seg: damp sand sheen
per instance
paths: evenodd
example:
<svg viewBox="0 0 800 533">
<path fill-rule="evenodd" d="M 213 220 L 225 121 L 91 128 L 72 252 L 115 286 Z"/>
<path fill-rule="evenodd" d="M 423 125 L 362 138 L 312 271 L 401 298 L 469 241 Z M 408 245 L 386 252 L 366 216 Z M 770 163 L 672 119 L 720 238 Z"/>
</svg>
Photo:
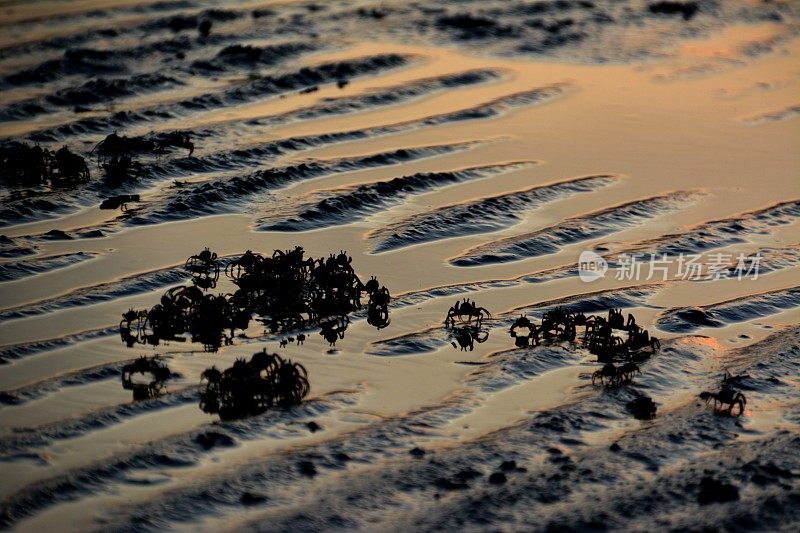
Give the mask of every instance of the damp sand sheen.
<svg viewBox="0 0 800 533">
<path fill-rule="evenodd" d="M 741 487 L 740 507 L 779 530 L 798 520 L 798 470 L 758 486 L 743 475 L 742 464 L 781 463 L 800 440 L 800 44 L 794 22 L 732 22 L 720 30 L 677 40 L 659 53 L 619 62 L 566 61 L 563 57 L 486 54 L 457 43 L 381 36 L 316 38 L 311 49 L 266 70 L 272 75 L 330 63 L 360 64 L 344 86 L 320 82 L 317 90 L 262 95 L 231 91 L 250 82 L 246 73 L 193 74 L 178 84 L 129 96 L 112 108 L 98 104 L 85 114 L 54 106 L 26 120 L 14 118 L 19 102 L 81 83 L 66 75 L 25 90 L 3 89 L 0 137 L 69 146 L 83 155 L 115 128 L 128 136 L 178 129 L 193 133 L 193 159 L 177 150 L 129 191 L 142 195 L 127 211 L 99 210 L 102 188 L 42 193 L 57 208 L 43 207 L 4 185 L 1 218 L 10 253 L 0 260 L 0 470 L 1 524 L 14 529 L 426 529 L 466 524 L 469 529 L 534 529 L 551 524 L 585 528 L 599 512 L 611 526 L 626 528 L 701 526 L 725 521 L 723 507 L 697 509 L 697 501 L 665 495 L 694 489 L 705 466 Z M 374 275 L 391 290 L 390 327 L 378 330 L 356 319 L 332 351 L 315 329 L 304 344 L 283 347 L 256 321 L 233 344 L 211 354 L 188 342 L 126 348 L 116 329 L 123 311 L 152 307 L 168 288 L 190 282 L 182 263 L 207 246 L 223 257 L 299 246 L 315 258 L 346 250 L 362 280 Z M 642 366 L 632 388 L 655 399 L 659 415 L 651 422 L 636 421 L 623 409 L 631 390 L 607 391 L 590 384 L 597 362 L 586 350 L 564 346 L 513 349 L 509 322 L 556 305 L 621 308 L 661 339 L 662 351 Z M 196 406 L 200 373 L 212 365 L 223 368 L 266 347 L 307 367 L 312 390 L 301 406 L 223 423 Z M 610 256 L 623 252 L 762 254 L 759 279 L 712 281 L 602 279 L 585 284 L 574 269 L 584 249 Z M 66 7 L 44 2 L 19 9 L 3 25 L 28 25 L 37 33 L 16 44 L 4 39 L 0 71 L 5 77 L 58 55 L 38 43 L 74 33 L 84 36 L 82 47 L 133 45 L 93 33 L 86 1 Z M 441 327 L 449 306 L 467 297 L 493 312 L 489 339 L 471 351 L 455 350 Z M 115 370 L 139 356 L 159 354 L 176 374 L 162 397 L 134 404 Z M 737 419 L 715 416 L 696 396 L 716 386 L 725 369 L 747 372 L 753 379 L 745 414 Z M 130 1 L 115 5 L 123 28 L 167 16 Z M 485 482 L 504 460 L 517 461 L 502 488 Z M 470 469 L 479 472 L 462 490 L 448 490 L 440 483 Z M 186 62 L 214 54 L 224 44 L 196 41 Z M 107 118 L 120 109 L 142 113 L 119 128 Z M 224 445 L 200 446 L 198 434 L 225 434 Z M 218 103 L 194 107 L 180 103 L 211 93 Z M 714 327 L 686 322 L 685 316 L 712 316 Z M 156 67 L 130 59 L 127 75 Z M 303 475 L 297 464 L 313 461 L 317 475 Z M 42 237 L 55 228 L 74 238 L 57 240 Z M 301 9 L 292 3 L 275 3 L 273 11 Z M 769 43 L 769 52 L 749 53 L 755 43 Z M 233 285 L 223 279 L 215 292 L 232 292 Z M 56 8 L 74 28 L 56 22 Z M 211 35 L 228 36 L 221 21 Z M 102 174 L 92 158 L 93 182 Z M 762 509 L 771 496 L 779 508 Z M 627 510 L 628 497 L 643 507 Z M 267 46 L 264 36 L 246 43 Z"/>
</svg>

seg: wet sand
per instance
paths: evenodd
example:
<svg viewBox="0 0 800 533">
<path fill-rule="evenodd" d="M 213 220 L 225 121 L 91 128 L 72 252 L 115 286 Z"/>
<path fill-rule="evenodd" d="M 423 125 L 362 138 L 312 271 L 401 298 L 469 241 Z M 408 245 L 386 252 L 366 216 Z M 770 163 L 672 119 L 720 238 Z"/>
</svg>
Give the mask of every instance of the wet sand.
<svg viewBox="0 0 800 533">
<path fill-rule="evenodd" d="M 655 13 L 638 4 L 593 2 L 424 6 L 390 2 L 322 5 L 238 3 L 211 11 L 212 3 L 87 2 L 10 5 L 0 45 L 0 138 L 68 146 L 89 160 L 93 180 L 74 189 L 0 187 L 0 356 L 0 525 L 15 529 L 135 530 L 150 529 L 589 529 L 735 529 L 794 530 L 800 521 L 800 352 L 800 212 L 799 43 L 796 5 L 700 2 L 692 15 Z M 390 326 L 377 331 L 358 313 L 333 351 L 314 328 L 305 344 L 285 347 L 258 322 L 214 354 L 191 342 L 126 348 L 117 331 L 122 312 L 152 307 L 168 288 L 191 282 L 183 261 L 208 246 L 222 258 L 301 246 L 314 258 L 347 249 L 362 280 L 375 275 L 391 290 Z M 614 390 L 591 386 L 590 374 L 600 366 L 586 349 L 568 344 L 516 350 L 507 328 L 522 313 L 538 318 L 558 304 L 594 314 L 621 307 L 663 343 L 631 385 Z M 223 368 L 266 347 L 307 367 L 312 390 L 302 405 L 228 423 L 197 408 L 200 373 L 212 364 Z M 759 279 L 711 281 L 648 279 L 580 281 L 576 260 L 587 249 L 614 261 L 620 253 L 762 255 Z M 178 129 L 191 133 L 196 148 L 192 157 L 180 150 L 148 160 L 138 181 L 112 189 L 89 151 L 111 131 L 133 136 Z M 118 381 L 121 366 L 140 356 L 159 354 L 176 374 L 160 398 L 134 403 Z M 488 340 L 469 352 L 454 349 L 442 323 L 451 304 L 467 296 L 491 311 Z M 742 417 L 717 416 L 696 395 L 716 387 L 724 371 L 746 374 L 747 409 Z M 700 505 L 697 499 L 704 476 L 735 485 L 739 501 Z M 659 407 L 654 421 L 636 421 L 624 407 L 638 393 L 652 397 Z M 124 212 L 97 208 L 106 196 L 135 193 L 142 197 Z M 258 57 L 221 51 L 237 43 L 265 48 Z M 199 37 L 196 27 L 203 18 L 214 21 L 209 37 Z M 214 292 L 236 289 L 224 277 Z M 488 482 L 499 471 L 505 482 Z"/>
</svg>

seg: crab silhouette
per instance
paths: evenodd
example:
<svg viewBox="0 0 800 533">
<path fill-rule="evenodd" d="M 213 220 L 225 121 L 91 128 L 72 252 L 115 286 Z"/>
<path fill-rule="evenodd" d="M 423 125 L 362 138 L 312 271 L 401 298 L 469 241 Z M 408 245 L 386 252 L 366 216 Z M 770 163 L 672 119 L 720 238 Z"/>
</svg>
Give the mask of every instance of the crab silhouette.
<svg viewBox="0 0 800 533">
<path fill-rule="evenodd" d="M 510 328 L 509 332 L 511 337 L 515 339 L 515 345 L 518 347 L 528 347 L 532 341 L 533 346 L 537 346 L 540 342 L 539 335 L 539 329 L 527 316 L 522 316 L 517 318 Z M 527 334 L 521 335 L 516 330 L 527 330 Z"/>
<path fill-rule="evenodd" d="M 163 383 L 172 376 L 169 368 L 161 364 L 154 358 L 148 358 L 143 356 L 131 363 L 123 366 L 121 377 L 123 388 L 127 390 L 132 390 L 134 401 L 150 399 L 158 396 L 163 388 Z M 140 378 L 136 379 L 138 375 Z"/>
<path fill-rule="evenodd" d="M 484 318 L 491 318 L 490 312 L 482 307 L 478 307 L 476 303 L 472 302 L 467 298 L 462 301 L 458 302 L 448 310 L 447 316 L 445 320 L 445 327 L 455 327 L 456 317 L 460 323 L 467 323 L 476 327 L 480 328 Z"/>
<path fill-rule="evenodd" d="M 53 153 L 39 145 L 30 146 L 28 143 L 10 142 L 0 145 L 0 178 L 5 182 L 28 186 L 34 186 L 48 180 L 50 172 L 50 161 Z"/>
<path fill-rule="evenodd" d="M 331 347 L 335 346 L 336 341 L 344 338 L 344 334 L 350 322 L 349 318 L 346 316 L 342 316 L 336 318 L 324 321 L 320 323 L 320 329 L 321 327 L 320 335 L 328 342 Z"/>
<path fill-rule="evenodd" d="M 474 342 L 482 343 L 488 340 L 488 331 L 484 329 L 480 329 L 469 326 L 461 326 L 453 330 L 452 335 L 455 341 L 451 341 L 451 345 L 455 348 L 460 348 L 461 351 L 474 351 Z"/>
<path fill-rule="evenodd" d="M 174 131 L 173 132 L 153 134 L 149 137 L 134 137 L 120 136 L 115 132 L 108 135 L 93 148 L 91 152 L 97 154 L 98 163 L 103 170 L 105 177 L 113 183 L 120 183 L 138 178 L 142 174 L 143 166 L 136 157 L 141 154 L 161 155 L 173 147 L 187 148 L 191 157 L 194 150 L 194 145 L 186 133 Z"/>
<path fill-rule="evenodd" d="M 89 169 L 83 157 L 70 151 L 67 146 L 63 146 L 55 152 L 49 150 L 38 145 L 31 146 L 26 143 L 10 142 L 0 146 L 0 179 L 9 183 L 30 186 L 35 186 L 47 182 L 54 187 L 61 187 L 74 185 L 80 182 L 88 181 L 90 177 Z"/>
<path fill-rule="evenodd" d="M 140 201 L 140 194 L 125 194 L 121 195 L 117 195 L 104 199 L 98 207 L 103 210 L 116 209 L 120 209 L 123 211 L 127 211 L 127 203 Z"/>
<path fill-rule="evenodd" d="M 166 152 L 171 148 L 186 148 L 189 152 L 188 156 L 192 156 L 195 147 L 188 134 L 180 131 L 173 131 L 173 132 L 157 134 L 152 142 L 154 146 L 152 150 L 157 154 L 162 154 Z"/>
<path fill-rule="evenodd" d="M 57 150 L 50 160 L 50 179 L 55 184 L 70 184 L 83 181 L 88 181 L 90 177 L 89 169 L 83 157 L 73 153 L 65 146 Z"/>
<path fill-rule="evenodd" d="M 603 365 L 602 369 L 595 371 L 592 375 L 592 384 L 595 385 L 597 381 L 608 387 L 618 387 L 624 384 L 631 382 L 636 374 L 641 374 L 639 367 L 635 363 L 631 362 L 624 363 L 619 367 L 610 362 Z"/>
<path fill-rule="evenodd" d="M 147 312 L 142 310 L 138 311 L 131 309 L 123 314 L 119 326 L 121 338 L 129 348 L 138 342 L 143 338 L 143 332 L 148 315 Z"/>
<path fill-rule="evenodd" d="M 370 297 L 368 302 L 367 321 L 370 325 L 374 326 L 379 330 L 387 327 L 390 323 L 388 307 L 391 298 L 388 290 L 384 285 L 380 289 L 376 289 L 370 292 Z M 368 284 L 374 279 L 373 277 Z"/>
<path fill-rule="evenodd" d="M 711 392 L 705 391 L 699 394 L 699 398 L 708 404 L 713 400 L 715 411 L 719 412 L 724 411 L 733 416 L 734 414 L 734 408 L 738 406 L 738 410 L 734 416 L 739 416 L 743 414 L 746 406 L 746 399 L 745 395 L 729 386 L 724 386 L 717 392 Z"/>
<path fill-rule="evenodd" d="M 141 163 L 128 154 L 119 155 L 111 157 L 100 165 L 104 172 L 104 176 L 113 184 L 136 180 L 141 176 L 143 167 Z"/>
<path fill-rule="evenodd" d="M 184 268 L 192 273 L 194 284 L 202 289 L 206 290 L 216 287 L 220 272 L 219 262 L 217 260 L 217 254 L 210 251 L 209 248 L 204 248 L 204 250 L 198 254 L 190 256 L 185 263 Z"/>
<path fill-rule="evenodd" d="M 562 307 L 556 307 L 543 315 L 541 325 L 539 329 L 542 336 L 545 342 L 564 341 L 574 341 L 576 334 L 576 326 L 574 320 L 574 316 L 571 311 Z"/>
</svg>

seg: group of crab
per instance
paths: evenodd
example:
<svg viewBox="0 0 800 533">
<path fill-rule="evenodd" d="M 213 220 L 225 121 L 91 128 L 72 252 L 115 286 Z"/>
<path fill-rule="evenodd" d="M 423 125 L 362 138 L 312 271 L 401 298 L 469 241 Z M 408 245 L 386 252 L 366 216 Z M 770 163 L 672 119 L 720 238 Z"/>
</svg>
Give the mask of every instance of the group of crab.
<svg viewBox="0 0 800 533">
<path fill-rule="evenodd" d="M 578 327 L 584 327 L 582 344 L 605 365 L 591 376 L 593 384 L 599 382 L 609 387 L 617 387 L 631 382 L 636 374 L 641 373 L 637 363 L 648 356 L 647 348 L 654 354 L 660 347 L 659 339 L 650 336 L 647 330 L 637 325 L 634 316 L 630 313 L 626 322 L 620 309 L 609 310 L 607 319 L 593 314 L 587 317 L 582 313 L 575 313 L 560 306 L 543 314 L 541 325 L 537 325 L 529 318 L 525 316 L 518 318 L 511 326 L 510 333 L 517 347 L 537 346 L 542 342 L 564 341 L 575 342 Z"/>
<path fill-rule="evenodd" d="M 120 324 L 121 339 L 131 348 L 135 343 L 157 345 L 164 341 L 185 341 L 183 335 L 188 333 L 192 342 L 201 343 L 207 351 L 216 351 L 224 344 L 230 344 L 236 329 L 245 330 L 248 326 L 251 315 L 236 299 L 234 295 L 221 295 L 206 294 L 196 286 L 179 286 L 169 289 L 162 297 L 160 303 L 147 310 L 130 310 L 123 314 Z"/>
<path fill-rule="evenodd" d="M 189 150 L 189 156 L 193 155 L 194 145 L 187 133 L 176 131 L 171 132 L 155 133 L 148 136 L 130 137 L 119 135 L 115 132 L 108 135 L 93 148 L 92 153 L 96 153 L 99 166 L 103 169 L 104 175 L 110 181 L 119 183 L 139 178 L 143 167 L 136 157 L 143 154 L 161 155 L 173 148 L 181 148 Z"/>
<path fill-rule="evenodd" d="M 540 342 L 567 341 L 574 342 L 577 336 L 577 327 L 584 327 L 583 345 L 602 362 L 612 362 L 619 359 L 635 359 L 648 347 L 654 354 L 660 347 L 659 339 L 650 336 L 647 330 L 637 325 L 634 317 L 630 313 L 626 323 L 621 311 L 617 309 L 609 310 L 607 319 L 601 316 L 591 315 L 587 318 L 582 312 L 575 313 L 560 306 L 543 314 L 541 325 L 536 324 L 526 316 L 519 317 L 511 326 L 510 333 L 517 347 L 537 346 Z M 517 330 L 527 330 L 522 336 Z"/>
<path fill-rule="evenodd" d="M 619 309 L 609 309 L 608 318 L 594 315 L 587 317 L 582 313 L 574 313 L 568 309 L 557 307 L 545 313 L 539 326 L 526 316 L 519 317 L 512 325 L 509 332 L 517 347 L 537 346 L 542 342 L 547 343 L 563 341 L 576 342 L 578 327 L 584 327 L 582 344 L 603 363 L 602 368 L 594 372 L 591 377 L 593 386 L 599 383 L 609 388 L 617 388 L 632 382 L 635 376 L 642 373 L 637 362 L 647 357 L 646 349 L 649 348 L 653 354 L 660 348 L 660 342 L 637 324 L 633 315 L 629 313 L 627 323 Z M 636 418 L 649 419 L 654 417 L 657 409 L 653 400 L 645 396 L 640 396 L 627 403 L 626 407 Z"/>
<path fill-rule="evenodd" d="M 0 146 L 0 181 L 11 184 L 27 186 L 35 186 L 45 184 L 49 184 L 54 187 L 65 186 L 86 181 L 90 178 L 89 169 L 83 157 L 72 152 L 65 146 L 54 152 L 37 144 L 33 146 L 26 143 L 10 142 Z"/>
<path fill-rule="evenodd" d="M 453 341 L 451 343 L 455 349 L 460 347 L 461 351 L 473 351 L 475 342 L 482 343 L 488 339 L 488 329 L 483 328 L 483 319 L 491 319 L 491 315 L 488 310 L 467 299 L 463 299 L 462 301 L 458 301 L 449 309 L 444 323 L 445 327 L 451 329 Z"/>
<path fill-rule="evenodd" d="M 221 371 L 213 366 L 202 373 L 201 378 L 200 408 L 207 413 L 218 414 L 222 420 L 235 419 L 262 413 L 273 406 L 288 407 L 300 403 L 310 390 L 307 372 L 303 365 L 282 358 L 277 354 L 269 354 L 264 350 L 253 355 L 249 361 L 237 359 L 231 367 Z"/>
<path fill-rule="evenodd" d="M 216 253 L 212 252 L 208 247 L 199 253 L 191 256 L 186 261 L 183 268 L 191 273 L 194 285 L 204 290 L 215 288 L 220 275 L 220 266 Z"/>
<path fill-rule="evenodd" d="M 586 318 L 582 313 L 574 314 L 570 311 L 560 307 L 556 308 L 543 314 L 541 324 L 538 325 L 526 316 L 522 316 L 515 320 L 509 331 L 510 335 L 514 340 L 516 346 L 521 348 L 538 345 L 543 342 L 548 343 L 560 341 L 575 342 L 577 326 L 586 324 Z"/>
<path fill-rule="evenodd" d="M 45 184 L 55 187 L 70 186 L 90 180 L 89 166 L 83 156 L 71 152 L 66 145 L 55 151 L 43 147 L 22 142 L 11 141 L 0 145 L 0 181 L 10 184 L 30 187 Z M 121 183 L 138 177 L 143 167 L 136 157 L 141 154 L 161 155 L 173 148 L 186 148 L 191 156 L 194 150 L 194 145 L 187 133 L 176 131 L 137 137 L 120 136 L 116 133 L 110 134 L 93 148 L 91 153 L 97 155 L 98 165 L 103 171 L 104 176 L 112 183 Z"/>
<path fill-rule="evenodd" d="M 647 348 L 652 355 L 661 348 L 659 339 L 650 335 L 648 331 L 636 324 L 635 317 L 629 313 L 626 322 L 620 309 L 610 309 L 607 318 L 592 315 L 583 321 L 586 327 L 583 342 L 590 352 L 598 356 L 600 361 L 612 361 L 618 359 L 639 359 L 646 356 Z"/>
<path fill-rule="evenodd" d="M 238 358 L 231 367 L 222 371 L 213 366 L 205 370 L 201 375 L 200 408 L 207 413 L 217 414 L 224 420 L 240 418 L 261 413 L 272 407 L 288 407 L 300 403 L 310 390 L 306 369 L 301 364 L 286 360 L 275 354 L 268 354 L 264 350 L 253 355 L 249 362 Z M 141 357 L 122 367 L 122 388 L 133 391 L 133 400 L 144 400 L 156 398 L 164 391 L 164 382 L 173 376 L 170 369 L 155 358 Z"/>
<path fill-rule="evenodd" d="M 238 288 L 235 295 L 248 302 L 250 307 L 269 327 L 272 332 L 287 331 L 319 323 L 322 335 L 332 346 L 342 336 L 349 323 L 348 314 L 362 307 L 362 297 L 367 296 L 367 322 L 379 329 L 388 326 L 390 294 L 387 288 L 383 286 L 373 277 L 363 284 L 352 267 L 352 258 L 343 251 L 327 258 L 306 258 L 301 246 L 289 251 L 276 250 L 272 255 L 266 257 L 249 251 L 226 265 L 225 273 Z"/>
<path fill-rule="evenodd" d="M 224 344 L 231 344 L 236 329 L 245 330 L 254 314 L 274 332 L 285 332 L 315 324 L 320 326 L 322 336 L 332 345 L 343 336 L 349 322 L 348 314 L 362 306 L 362 295 L 368 295 L 367 322 L 379 329 L 389 325 L 390 292 L 373 277 L 364 285 L 351 267 L 352 258 L 343 252 L 324 259 L 305 258 L 303 249 L 299 247 L 289 251 L 276 251 L 268 258 L 248 251 L 224 266 L 225 275 L 239 288 L 232 294 L 211 294 L 204 292 L 215 287 L 223 269 L 217 255 L 207 248 L 186 260 L 184 267 L 192 276 L 193 285 L 173 287 L 162 296 L 160 303 L 148 310 L 130 310 L 123 315 L 119 330 L 122 338 L 130 348 L 136 343 L 156 345 L 161 341 L 182 341 L 187 332 L 193 342 L 200 342 L 208 351 L 216 351 Z"/>
</svg>

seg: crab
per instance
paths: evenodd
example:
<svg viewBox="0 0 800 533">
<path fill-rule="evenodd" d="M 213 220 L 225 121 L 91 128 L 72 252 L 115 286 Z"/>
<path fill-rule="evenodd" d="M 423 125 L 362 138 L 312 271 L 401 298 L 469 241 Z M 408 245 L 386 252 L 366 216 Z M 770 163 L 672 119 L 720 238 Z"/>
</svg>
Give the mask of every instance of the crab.
<svg viewBox="0 0 800 533">
<path fill-rule="evenodd" d="M 243 255 L 236 259 L 229 262 L 225 268 L 225 274 L 236 284 L 244 290 L 248 290 L 256 275 L 264 261 L 263 256 L 254 253 L 248 249 Z"/>
<path fill-rule="evenodd" d="M 544 313 L 538 333 L 541 334 L 542 338 L 545 342 L 564 341 L 574 342 L 577 333 L 575 315 L 568 309 L 561 307 L 557 307 Z"/>
<path fill-rule="evenodd" d="M 374 326 L 379 330 L 387 327 L 390 323 L 388 307 L 390 300 L 390 294 L 387 287 L 383 286 L 380 289 L 376 289 L 371 292 L 368 304 L 367 320 L 368 324 Z M 370 281 L 375 279 L 374 277 Z"/>
<path fill-rule="evenodd" d="M 83 181 L 88 181 L 90 177 L 89 169 L 83 157 L 79 155 L 72 153 L 66 146 L 62 146 L 50 159 L 50 179 L 55 183 L 60 184 L 73 183 Z"/>
<path fill-rule="evenodd" d="M 488 331 L 468 326 L 463 326 L 455 329 L 453 332 L 454 341 L 451 341 L 451 344 L 455 349 L 460 347 L 461 351 L 474 351 L 474 342 L 483 343 L 488 339 Z"/>
<path fill-rule="evenodd" d="M 0 146 L 0 180 L 27 186 L 35 186 L 48 181 L 51 186 L 66 186 L 89 180 L 90 176 L 89 169 L 83 157 L 70 151 L 67 146 L 63 146 L 55 153 L 38 145 L 31 146 L 26 143 L 11 142 Z"/>
<path fill-rule="evenodd" d="M 658 338 L 649 336 L 649 332 L 645 329 L 635 326 L 635 320 L 629 331 L 627 343 L 630 350 L 635 351 L 644 349 L 649 347 L 654 355 L 660 348 L 660 342 Z"/>
<path fill-rule="evenodd" d="M 143 356 L 131 363 L 123 366 L 122 371 L 121 378 L 124 389 L 133 391 L 133 396 L 134 400 L 143 400 L 157 397 L 163 388 L 163 383 L 172 376 L 169 368 L 161 364 L 154 358 L 148 358 Z M 140 375 L 146 379 L 142 381 L 134 380 L 135 375 Z"/>
<path fill-rule="evenodd" d="M 185 268 L 191 272 L 198 272 L 207 273 L 213 270 L 219 273 L 219 267 L 217 261 L 217 254 L 211 251 L 207 246 L 205 249 L 198 254 L 190 256 L 185 263 Z"/>
<path fill-rule="evenodd" d="M 192 273 L 194 284 L 204 290 L 215 287 L 218 280 L 220 271 L 219 264 L 217 260 L 217 254 L 212 252 L 206 247 L 203 251 L 198 254 L 190 256 L 185 263 L 184 268 Z"/>
<path fill-rule="evenodd" d="M 350 322 L 349 318 L 346 316 L 341 316 L 336 318 L 324 321 L 320 323 L 321 330 L 320 334 L 329 343 L 331 347 L 334 347 L 337 340 L 344 338 L 344 334 Z"/>
<path fill-rule="evenodd" d="M 376 277 L 372 276 L 366 283 L 363 287 L 364 292 L 370 295 L 379 290 L 380 285 Z"/>
<path fill-rule="evenodd" d="M 623 316 L 621 309 L 610 309 L 608 315 L 608 323 L 612 329 L 626 329 L 625 324 L 625 319 Z"/>
<path fill-rule="evenodd" d="M 539 330 L 536 325 L 527 317 L 521 316 L 511 325 L 509 332 L 511 337 L 515 339 L 515 345 L 520 348 L 529 346 L 532 340 L 535 347 L 539 344 Z M 525 329 L 529 332 L 525 335 L 521 335 L 517 333 L 517 329 Z"/>
<path fill-rule="evenodd" d="M 173 131 L 173 132 L 157 134 L 154 139 L 154 152 L 158 154 L 166 153 L 172 147 L 189 149 L 189 156 L 191 157 L 195 148 L 193 143 L 191 142 L 189 134 L 178 131 Z"/>
<path fill-rule="evenodd" d="M 214 366 L 206 369 L 201 373 L 200 380 L 201 384 L 200 401 L 199 405 L 202 411 L 208 413 L 215 413 L 219 412 L 220 404 L 219 398 L 220 394 L 220 385 L 222 381 L 222 372 Z"/>
<path fill-rule="evenodd" d="M 137 179 L 140 177 L 143 167 L 140 162 L 136 161 L 131 155 L 125 154 L 112 157 L 100 165 L 105 176 L 111 183 L 116 184 Z"/>
<path fill-rule="evenodd" d="M 107 136 L 93 147 L 91 153 L 97 153 L 98 158 L 103 159 L 117 157 L 128 154 L 149 152 L 153 150 L 154 146 L 153 142 L 140 137 L 133 137 L 121 136 L 114 132 Z"/>
<path fill-rule="evenodd" d="M 491 318 L 490 312 L 482 307 L 478 307 L 476 303 L 472 302 L 467 298 L 462 301 L 458 302 L 448 310 L 447 316 L 445 320 L 445 327 L 454 327 L 456 318 L 463 323 L 468 323 L 472 324 L 474 320 L 474 326 L 480 328 L 483 318 Z"/>
<path fill-rule="evenodd" d="M 233 315 L 227 298 L 223 295 L 215 295 L 207 294 L 202 297 L 187 317 L 188 331 L 191 335 L 192 341 L 201 343 L 207 351 L 216 352 L 223 343 L 227 345 L 231 344 L 234 332 Z M 230 330 L 230 335 L 225 334 L 225 330 Z"/>
<path fill-rule="evenodd" d="M 603 385 L 607 380 L 609 383 L 613 383 L 618 379 L 618 374 L 617 367 L 612 363 L 606 363 L 601 369 L 594 372 L 591 377 L 593 386 L 598 381 Z"/>
<path fill-rule="evenodd" d="M 120 209 L 123 211 L 127 211 L 127 203 L 140 201 L 140 195 L 136 194 L 126 194 L 122 195 L 118 195 L 107 198 L 101 202 L 99 208 L 103 210 L 112 209 Z"/>
<path fill-rule="evenodd" d="M 367 313 L 367 322 L 379 330 L 387 327 L 391 322 L 389 316 L 388 309 L 384 306 L 369 306 Z"/>
<path fill-rule="evenodd" d="M 121 338 L 129 348 L 141 340 L 145 324 L 148 315 L 146 311 L 138 311 L 131 309 L 122 315 L 122 319 L 119 325 Z"/>
<path fill-rule="evenodd" d="M 632 381 L 636 374 L 641 375 L 641 371 L 639 367 L 636 363 L 632 362 L 626 362 L 621 365 L 618 369 L 618 375 L 621 377 L 623 381 L 628 382 Z"/>
<path fill-rule="evenodd" d="M 604 362 L 629 359 L 642 360 L 647 357 L 646 351 L 649 347 L 651 354 L 655 354 L 661 348 L 659 339 L 650 336 L 647 330 L 637 325 L 634 315 L 629 314 L 627 323 L 624 322 L 621 310 L 612 308 L 609 312 L 608 320 L 597 316 L 586 317 L 583 345 L 588 348 L 590 352 L 598 356 L 599 361 Z M 627 340 L 615 334 L 615 330 L 623 330 L 628 332 Z"/>
<path fill-rule="evenodd" d="M 636 320 L 632 313 L 628 313 L 628 318 L 626 324 L 626 328 L 629 332 L 631 331 L 635 331 L 640 329 L 638 325 L 636 324 Z"/>
<path fill-rule="evenodd" d="M 592 374 L 592 384 L 595 385 L 597 381 L 609 387 L 618 387 L 626 383 L 631 382 L 635 374 L 640 372 L 639 367 L 634 363 L 626 363 L 618 367 L 609 361 L 600 370 L 596 371 Z"/>
<path fill-rule="evenodd" d="M 738 405 L 738 411 L 735 416 L 741 416 L 744 412 L 746 404 L 746 398 L 743 393 L 739 392 L 729 386 L 723 386 L 721 390 L 717 392 L 710 392 L 704 391 L 698 397 L 708 403 L 713 400 L 715 410 L 719 412 L 723 410 L 723 406 L 727 405 L 727 413 L 734 416 L 733 409 Z"/>
<path fill-rule="evenodd" d="M 130 348 L 136 342 L 157 345 L 162 341 L 185 341 L 184 334 L 189 333 L 193 342 L 201 342 L 207 351 L 215 351 L 224 343 L 231 344 L 235 329 L 246 329 L 250 319 L 251 312 L 246 301 L 242 301 L 240 295 L 218 295 L 204 294 L 197 286 L 178 286 L 170 289 L 162 296 L 161 302 L 147 311 L 137 311 L 131 310 L 125 313 L 120 324 L 120 333 Z M 225 335 L 224 330 L 230 330 L 230 335 Z"/>
<path fill-rule="evenodd" d="M 657 408 L 656 404 L 654 403 L 652 399 L 646 396 L 640 396 L 628 402 L 626 405 L 627 410 L 633 414 L 634 418 L 642 420 L 650 420 L 656 416 Z"/>
<path fill-rule="evenodd" d="M 615 335 L 609 335 L 595 334 L 590 336 L 585 340 L 585 344 L 591 353 L 596 354 L 599 362 L 609 362 L 621 359 L 626 359 L 629 353 L 628 346 L 622 338 Z"/>
</svg>

